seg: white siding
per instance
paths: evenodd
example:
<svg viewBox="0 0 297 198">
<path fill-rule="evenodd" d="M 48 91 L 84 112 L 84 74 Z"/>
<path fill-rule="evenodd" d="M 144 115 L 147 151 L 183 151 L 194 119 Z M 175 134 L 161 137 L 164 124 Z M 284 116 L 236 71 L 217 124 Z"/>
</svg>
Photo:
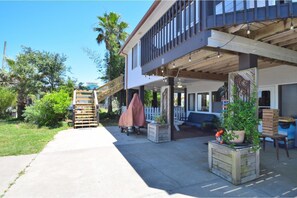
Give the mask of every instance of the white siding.
<svg viewBox="0 0 297 198">
<path fill-rule="evenodd" d="M 259 70 L 259 90 L 270 90 L 271 92 L 271 107 L 274 108 L 278 108 L 278 86 L 280 85 L 297 83 L 297 67 L 282 65 L 283 66 L 279 66 L 271 68 L 263 69 Z M 187 85 L 187 90 L 188 94 L 191 93 L 195 93 L 196 95 L 196 103 L 195 105 L 197 110 L 197 93 L 202 93 L 209 92 L 210 95 L 212 91 L 217 91 L 219 87 L 223 85 L 223 83 L 221 82 L 201 80 L 200 80 L 196 82 L 188 84 Z M 211 106 L 212 108 L 211 99 L 210 101 L 210 112 L 212 111 Z M 207 112 L 200 112 L 203 113 L 209 113 Z"/>
<path fill-rule="evenodd" d="M 162 78 L 154 76 L 148 76 L 142 75 L 142 72 L 140 62 L 141 58 L 139 57 L 141 56 L 140 49 L 141 47 L 139 42 L 138 44 L 138 64 L 136 68 L 132 69 L 132 49 L 129 51 L 128 56 L 128 78 L 127 85 L 125 85 L 126 89 L 135 88 L 139 87 L 140 86 L 145 85 L 152 82 L 157 81 L 162 79 Z M 127 76 L 127 72 L 126 70 L 126 74 Z"/>
</svg>

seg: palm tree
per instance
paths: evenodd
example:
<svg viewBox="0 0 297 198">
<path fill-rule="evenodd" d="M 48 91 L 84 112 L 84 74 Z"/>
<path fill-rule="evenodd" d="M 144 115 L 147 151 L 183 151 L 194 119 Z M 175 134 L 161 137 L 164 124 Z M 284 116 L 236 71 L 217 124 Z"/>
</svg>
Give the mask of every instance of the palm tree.
<svg viewBox="0 0 297 198">
<path fill-rule="evenodd" d="M 128 36 L 127 32 L 125 32 L 125 30 L 128 26 L 127 22 L 120 21 L 120 15 L 116 13 L 112 12 L 108 13 L 110 14 L 105 13 L 103 16 L 99 16 L 98 19 L 99 20 L 98 27 L 94 28 L 94 31 L 98 32 L 98 36 L 97 36 L 96 40 L 99 45 L 103 42 L 105 43 L 106 48 L 109 53 L 117 53 L 120 48 L 122 44 Z"/>
<path fill-rule="evenodd" d="M 100 45 L 104 43 L 108 53 L 106 59 L 105 57 L 105 61 L 106 69 L 105 67 L 106 75 L 109 81 L 117 77 L 122 73 L 124 73 L 124 62 L 122 57 L 120 57 L 118 53 L 120 48 L 127 37 L 128 33 L 124 30 L 128 27 L 127 23 L 120 20 L 120 15 L 114 12 L 110 12 L 98 17 L 99 22 L 97 27 L 93 30 L 99 33 L 96 39 L 97 43 Z M 108 112 L 110 113 L 112 110 L 112 97 L 108 97 Z"/>
</svg>

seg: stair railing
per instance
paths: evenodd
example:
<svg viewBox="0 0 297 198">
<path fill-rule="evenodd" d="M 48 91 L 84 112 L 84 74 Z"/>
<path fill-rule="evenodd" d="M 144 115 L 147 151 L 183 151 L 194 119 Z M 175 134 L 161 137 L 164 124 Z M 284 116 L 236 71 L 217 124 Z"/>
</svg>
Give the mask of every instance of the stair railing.
<svg viewBox="0 0 297 198">
<path fill-rule="evenodd" d="M 97 124 L 99 124 L 99 107 L 97 95 L 97 91 L 95 90 L 93 91 L 94 97 L 94 105 L 95 113 L 94 111 L 95 116 L 94 114 L 95 118 L 96 116 Z"/>
<path fill-rule="evenodd" d="M 120 76 L 111 81 L 107 82 L 106 84 L 102 86 L 97 89 L 98 95 L 98 102 L 102 101 L 103 100 L 107 97 L 113 94 L 122 89 L 123 89 L 124 85 L 124 79 L 123 75 L 120 75 Z"/>
<path fill-rule="evenodd" d="M 75 126 L 75 116 L 76 102 L 76 90 L 74 90 L 73 95 L 72 111 L 72 116 L 73 126 Z"/>
</svg>

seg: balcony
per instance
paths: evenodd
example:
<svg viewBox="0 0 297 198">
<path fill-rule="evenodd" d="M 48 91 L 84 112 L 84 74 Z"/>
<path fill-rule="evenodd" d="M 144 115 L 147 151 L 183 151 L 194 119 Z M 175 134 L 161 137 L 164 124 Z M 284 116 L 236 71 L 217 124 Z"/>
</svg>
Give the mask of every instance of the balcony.
<svg viewBox="0 0 297 198">
<path fill-rule="evenodd" d="M 297 3 L 291 1 L 259 0 L 216 0 L 212 1 L 196 0 L 177 0 L 173 5 L 141 39 L 141 64 L 143 73 L 147 73 L 163 65 L 165 65 L 194 51 L 202 48 L 208 46 L 208 39 L 211 35 L 210 30 L 216 30 L 233 34 L 241 35 L 240 31 L 246 30 L 255 29 L 281 21 L 288 23 L 292 22 L 297 15 Z M 252 39 L 259 40 L 256 34 Z"/>
</svg>

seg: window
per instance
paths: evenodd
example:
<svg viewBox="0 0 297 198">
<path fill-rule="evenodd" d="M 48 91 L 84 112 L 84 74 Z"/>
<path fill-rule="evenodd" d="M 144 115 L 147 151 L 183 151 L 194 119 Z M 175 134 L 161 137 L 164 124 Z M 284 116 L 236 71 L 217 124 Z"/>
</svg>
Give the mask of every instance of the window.
<svg viewBox="0 0 297 198">
<path fill-rule="evenodd" d="M 198 93 L 197 96 L 197 108 L 198 106 L 197 110 L 200 111 L 209 111 L 209 94 L 207 93 Z"/>
<path fill-rule="evenodd" d="M 271 103 L 271 92 L 267 90 L 263 91 L 260 91 L 259 94 L 258 102 L 259 100 L 258 110 L 258 114 L 260 119 L 262 119 L 262 115 L 263 109 L 270 109 Z"/>
<path fill-rule="evenodd" d="M 259 101 L 259 107 L 266 107 L 270 108 L 271 103 L 270 96 L 271 95 L 270 91 L 262 91 L 260 92 Z"/>
<path fill-rule="evenodd" d="M 292 117 L 297 118 L 297 99 L 296 101 L 297 95 L 297 84 L 290 84 L 288 85 L 283 85 L 279 86 L 279 102 L 280 112 L 280 116 L 288 116 Z"/>
<path fill-rule="evenodd" d="M 212 112 L 217 113 L 221 113 L 222 111 L 222 105 L 221 101 L 220 92 L 214 91 L 216 92 L 212 92 Z"/>
<path fill-rule="evenodd" d="M 192 94 L 188 94 L 188 111 L 195 111 L 195 95 L 193 92 Z"/>
<path fill-rule="evenodd" d="M 136 44 L 132 49 L 132 69 L 133 69 L 137 67 L 138 57 L 138 45 Z"/>
</svg>

